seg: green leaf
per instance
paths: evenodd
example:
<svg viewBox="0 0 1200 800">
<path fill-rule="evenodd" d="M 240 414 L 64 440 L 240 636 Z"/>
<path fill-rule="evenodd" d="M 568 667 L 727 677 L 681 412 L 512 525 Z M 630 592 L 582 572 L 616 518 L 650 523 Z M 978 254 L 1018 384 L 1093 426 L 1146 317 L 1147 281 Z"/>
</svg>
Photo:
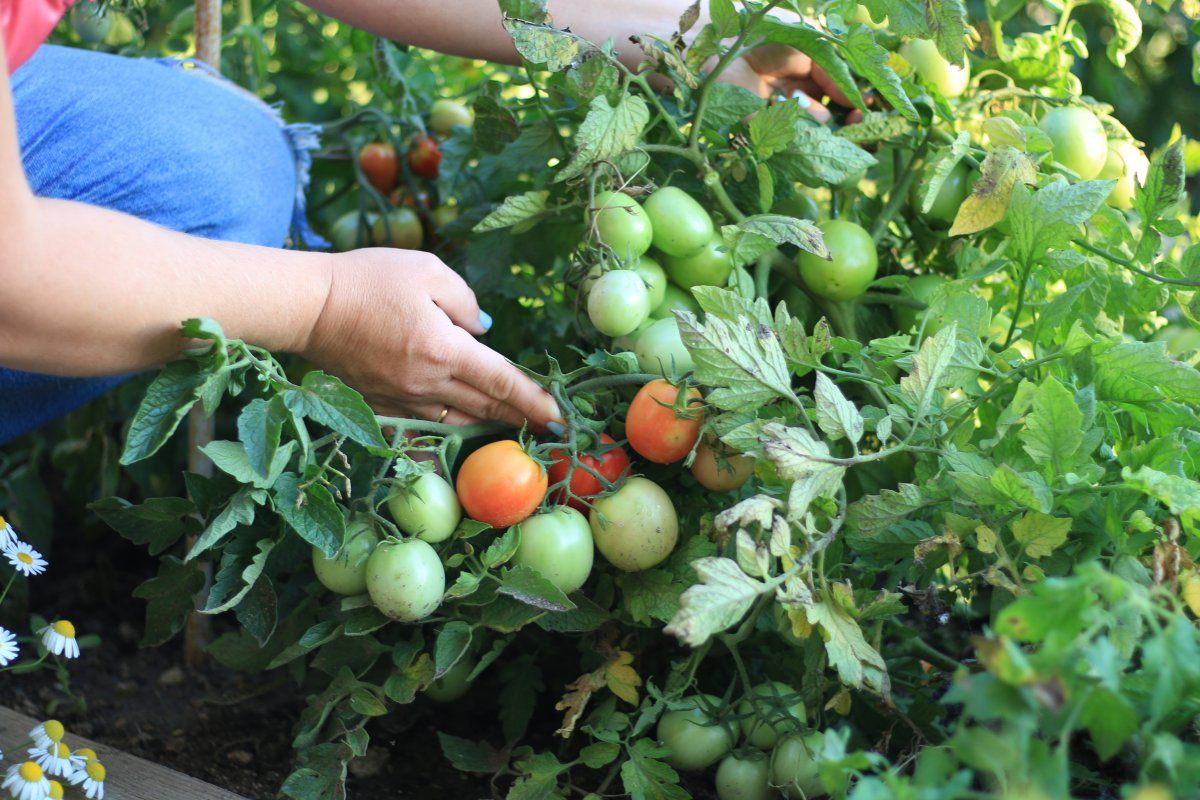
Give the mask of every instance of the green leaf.
<svg viewBox="0 0 1200 800">
<path fill-rule="evenodd" d="M 334 620 L 325 620 L 314 624 L 307 629 L 296 642 L 284 649 L 268 664 L 267 669 L 273 669 L 286 664 L 332 641 L 342 635 L 341 624 Z"/>
<path fill-rule="evenodd" d="M 469 624 L 460 620 L 452 620 L 444 625 L 438 633 L 434 650 L 435 677 L 441 677 L 448 671 L 468 652 L 472 638 L 472 630 Z"/>
<path fill-rule="evenodd" d="M 1190 365 L 1172 359 L 1164 342 L 1122 342 L 1103 342 L 1093 349 L 1096 371 L 1095 380 L 1097 400 L 1131 403 L 1152 403 L 1167 400 L 1194 402 L 1200 395 L 1200 372 Z"/>
<path fill-rule="evenodd" d="M 222 555 L 221 564 L 203 610 L 206 615 L 222 613 L 238 605 L 248 594 L 262 575 L 268 558 L 277 543 L 275 539 L 263 538 L 256 541 L 251 537 L 247 537 L 241 546 L 229 546 Z"/>
<path fill-rule="evenodd" d="M 497 592 L 510 596 L 526 604 L 543 610 L 561 612 L 575 609 L 575 604 L 547 578 L 530 566 L 523 564 L 504 570 L 502 574 L 502 583 Z"/>
<path fill-rule="evenodd" d="M 858 109 L 866 111 L 867 107 L 860 91 L 846 63 L 825 33 L 803 22 L 787 23 L 768 15 L 757 24 L 756 31 L 768 42 L 787 45 L 799 50 L 811 58 L 843 92 Z"/>
<path fill-rule="evenodd" d="M 220 544 L 227 535 L 240 525 L 249 526 L 255 518 L 257 505 L 265 500 L 265 493 L 261 490 L 242 487 L 231 497 L 226 505 L 214 518 L 192 546 L 186 556 L 185 561 L 190 562 L 200 555 Z"/>
<path fill-rule="evenodd" d="M 348 387 L 337 378 L 315 369 L 304 376 L 300 389 L 285 391 L 284 398 L 287 406 L 301 415 L 309 418 L 368 447 L 387 447 L 374 414 L 359 393 Z"/>
<path fill-rule="evenodd" d="M 905 118 L 916 123 L 919 117 L 906 92 L 899 77 L 888 63 L 889 54 L 876 40 L 871 28 L 860 24 L 851 28 L 842 38 L 840 51 L 855 72 L 867 79 L 874 86 L 881 96 Z"/>
<path fill-rule="evenodd" d="M 1023 547 L 1026 555 L 1035 559 L 1049 556 L 1064 543 L 1071 528 L 1071 519 L 1050 516 L 1039 512 L 1029 512 L 1013 523 L 1012 528 L 1014 537 Z"/>
<path fill-rule="evenodd" d="M 854 688 L 868 687 L 887 698 L 890 694 L 890 683 L 885 662 L 880 654 L 867 643 L 857 622 L 831 597 L 804 607 L 808 623 L 820 628 L 829 662 L 836 670 L 843 683 Z"/>
<path fill-rule="evenodd" d="M 864 0 L 863 4 L 867 7 L 873 20 L 880 21 L 887 19 L 889 33 L 901 37 L 935 39 L 943 56 L 953 63 L 961 63 L 965 54 L 964 42 L 968 32 L 968 22 L 965 8 L 961 0 L 945 0 L 935 3 L 926 3 L 921 0 Z"/>
<path fill-rule="evenodd" d="M 913 358 L 913 362 L 909 374 L 900 380 L 901 393 L 910 403 L 914 411 L 913 418 L 918 421 L 922 419 L 931 406 L 934 396 L 943 385 L 943 379 L 954 358 L 959 345 L 957 337 L 957 324 L 953 323 L 923 340 L 920 350 Z"/>
<path fill-rule="evenodd" d="M 1128 740 L 1136 733 L 1140 725 L 1139 715 L 1130 702 L 1123 695 L 1103 687 L 1097 687 L 1091 690 L 1083 704 L 1080 722 L 1090 733 L 1097 752 L 1102 761 L 1107 761 L 1117 754 Z"/>
<path fill-rule="evenodd" d="M 1033 193 L 1020 182 L 1014 185 L 1008 211 L 1008 219 L 1012 227 L 1013 257 L 1020 263 L 1030 264 L 1040 260 L 1051 250 L 1066 247 L 1076 233 L 1079 225 L 1086 221 L 1102 206 L 1112 189 L 1112 181 L 1083 181 L 1071 184 L 1063 180 L 1056 180 Z"/>
<path fill-rule="evenodd" d="M 749 138 L 757 156 L 762 159 L 769 159 L 773 154 L 786 148 L 790 143 L 795 133 L 797 124 L 803 113 L 797 102 L 781 102 L 770 106 L 754 115 L 749 122 Z"/>
<path fill-rule="evenodd" d="M 160 560 L 157 576 L 139 585 L 133 592 L 133 596 L 147 601 L 145 630 L 142 641 L 142 646 L 156 646 L 165 643 L 183 628 L 189 614 L 195 609 L 196 595 L 204 586 L 206 578 L 202 568 L 195 564 L 187 564 L 172 556 L 167 556 Z"/>
<path fill-rule="evenodd" d="M 557 174 L 555 181 L 561 182 L 582 174 L 594 163 L 600 161 L 611 161 L 636 146 L 642 130 L 649 120 L 649 110 L 644 100 L 635 95 L 623 94 L 615 107 L 611 106 L 606 96 L 598 96 L 592 100 L 587 116 L 577 130 L 575 138 L 578 144 L 578 150 L 572 158 Z"/>
<path fill-rule="evenodd" d="M 513 557 L 520 543 L 520 529 L 516 525 L 506 530 L 492 542 L 482 554 L 481 559 L 484 566 L 491 569 L 503 564 Z"/>
<path fill-rule="evenodd" d="M 724 409 L 742 409 L 758 407 L 777 397 L 793 397 L 789 370 L 777 338 L 768 330 L 760 335 L 761 329 L 744 318 L 729 322 L 715 316 L 707 317 L 703 326 L 691 312 L 676 311 L 682 341 L 695 360 L 695 377 L 700 383 L 717 388 L 707 397 L 710 403 Z"/>
<path fill-rule="evenodd" d="M 238 418 L 237 426 L 239 439 L 243 445 L 250 467 L 262 478 L 266 478 L 271 474 L 276 453 L 279 447 L 283 424 L 289 413 L 281 396 L 276 395 L 269 400 L 256 399 L 247 404 Z"/>
<path fill-rule="evenodd" d="M 1019 505 L 1033 510 L 1048 513 L 1053 505 L 1053 499 L 1049 489 L 1035 473 L 1019 473 L 1007 464 L 1003 464 L 993 472 L 989 481 L 990 486 L 1006 498 Z"/>
<path fill-rule="evenodd" d="M 124 538 L 136 545 L 148 545 L 150 555 L 157 556 L 165 551 L 181 538 L 196 534 L 200 529 L 200 523 L 194 516 L 196 509 L 192 502 L 184 498 L 165 497 L 149 499 L 139 505 L 133 505 L 121 498 L 110 497 L 92 503 L 87 507 Z"/>
<path fill-rule="evenodd" d="M 963 131 L 950 147 L 944 149 L 930 162 L 932 169 L 926 169 L 925 174 L 926 178 L 919 184 L 922 190 L 918 199 L 919 211 L 927 214 L 937 197 L 956 166 L 969 151 L 971 146 L 970 135 Z M 1010 121 L 1004 118 L 989 118 Z"/>
<path fill-rule="evenodd" d="M 1047 466 L 1052 474 L 1060 475 L 1069 471 L 1084 440 L 1083 417 L 1073 393 L 1052 376 L 1039 386 L 1032 399 L 1032 411 L 1027 417 L 1020 438 L 1026 451 L 1036 464 Z"/>
<path fill-rule="evenodd" d="M 1119 67 L 1125 67 L 1126 55 L 1134 50 L 1142 39 L 1142 24 L 1138 10 L 1129 0 L 1099 0 L 1100 5 L 1104 7 L 1112 24 L 1112 34 L 1107 43 L 1106 50 L 1109 59 Z"/>
<path fill-rule="evenodd" d="M 741 316 L 758 325 L 772 325 L 771 309 L 764 298 L 750 299 L 731 291 L 712 286 L 696 286 L 691 291 L 693 296 L 706 314 L 713 314 L 726 319 L 735 319 Z"/>
<path fill-rule="evenodd" d="M 710 637 L 727 629 L 736 623 L 747 613 L 757 597 L 765 590 L 762 583 L 746 575 L 734 560 L 720 557 L 707 557 L 691 563 L 701 581 L 686 589 L 680 599 L 680 609 L 662 632 L 677 637 L 683 643 L 696 648 Z"/>
<path fill-rule="evenodd" d="M 679 610 L 680 600 L 684 587 L 674 582 L 671 574 L 661 569 L 651 569 L 630 573 L 622 573 L 615 579 L 621 591 L 622 603 L 636 624 L 649 624 L 654 621 L 669 622 Z"/>
<path fill-rule="evenodd" d="M 873 156 L 847 139 L 837 136 L 823 126 L 803 124 L 799 126 L 790 148 L 775 155 L 770 161 L 770 165 L 777 170 L 780 176 L 809 185 L 836 185 L 862 172 L 878 162 Z"/>
<path fill-rule="evenodd" d="M 803 518 L 811 502 L 818 498 L 833 496 L 842 483 L 846 467 L 828 462 L 831 457 L 828 445 L 812 436 L 807 430 L 797 427 L 787 427 L 775 421 L 763 427 L 761 441 L 764 457 L 773 464 L 780 478 L 793 482 L 788 500 L 788 518 L 793 521 Z"/>
<path fill-rule="evenodd" d="M 842 393 L 833 382 L 822 372 L 817 372 L 814 393 L 817 420 L 817 424 L 830 440 L 845 438 L 854 443 L 860 441 L 864 432 L 864 421 L 860 412 Z"/>
<path fill-rule="evenodd" d="M 505 228 L 536 218 L 545 212 L 549 192 L 545 190 L 531 190 L 520 194 L 507 197 L 502 204 L 476 225 L 473 230 L 478 233 Z"/>
<path fill-rule="evenodd" d="M 341 547 L 345 536 L 345 519 L 343 513 L 326 487 L 316 483 L 305 488 L 301 496 L 299 487 L 301 478 L 293 473 L 284 473 L 276 483 L 273 496 L 275 510 L 302 539 L 320 550 L 329 558 L 333 558 Z"/>
<path fill-rule="evenodd" d="M 613 762 L 620 753 L 620 746 L 613 742 L 606 742 L 598 741 L 583 747 L 580 751 L 580 759 L 585 766 L 591 769 L 599 769 Z"/>
<path fill-rule="evenodd" d="M 519 122 L 514 113 L 490 94 L 479 94 L 472 105 L 475 115 L 474 123 L 472 127 L 473 139 L 477 147 L 489 153 L 500 153 L 506 145 L 516 140 L 521 132 Z"/>
<path fill-rule="evenodd" d="M 210 442 L 201 449 L 217 468 L 234 478 L 239 482 L 263 489 L 269 488 L 278 478 L 290 460 L 295 448 L 295 441 L 289 441 L 274 451 L 273 461 L 265 477 L 259 474 L 251 464 L 249 455 L 243 443 L 221 440 Z"/>
<path fill-rule="evenodd" d="M 1126 466 L 1122 471 L 1122 478 L 1130 486 L 1159 501 L 1174 515 L 1186 515 L 1200 518 L 1200 483 L 1187 477 L 1165 473 L 1144 465 L 1135 471 Z"/>
<path fill-rule="evenodd" d="M 503 769 L 507 762 L 507 758 L 485 742 L 475 742 L 438 731 L 438 738 L 444 756 L 455 768 L 461 771 L 485 774 L 493 774 Z"/>
<path fill-rule="evenodd" d="M 348 763 L 352 757 L 351 749 L 343 743 L 324 743 L 300 751 L 297 760 L 297 767 L 285 780 L 281 793 L 294 800 L 347 800 L 345 784 Z"/>
<path fill-rule="evenodd" d="M 761 254 L 769 251 L 779 244 L 792 244 L 802 250 L 816 255 L 822 258 L 829 258 L 829 252 L 824 242 L 823 234 L 814 222 L 783 215 L 771 214 L 762 214 L 749 217 L 735 226 L 725 226 L 721 231 L 727 242 L 736 238 L 735 233 L 740 232 L 768 240 L 772 245 L 762 249 Z M 754 259 L 745 260 L 737 258 L 742 264 Z"/>
<path fill-rule="evenodd" d="M 764 101 L 757 95 L 744 88 L 723 82 L 716 82 L 710 89 L 708 105 L 703 122 L 705 127 L 721 132 L 728 130 L 764 107 Z"/>
<path fill-rule="evenodd" d="M 201 361 L 194 359 L 184 359 L 168 363 L 149 386 L 133 418 L 120 461 L 124 465 L 130 465 L 153 455 L 172 435 L 198 398 L 200 389 L 209 375 Z"/>
<path fill-rule="evenodd" d="M 638 738 L 628 749 L 629 758 L 621 765 L 620 773 L 624 790 L 632 800 L 689 800 L 690 796 L 683 788 L 678 785 L 679 777 L 678 773 L 661 759 L 670 756 L 670 751 L 648 738 Z"/>
<path fill-rule="evenodd" d="M 1185 168 L 1182 139 L 1174 142 L 1152 159 L 1144 184 L 1137 184 L 1135 190 L 1135 207 L 1143 222 L 1148 225 L 1164 216 L 1169 215 L 1184 195 L 1185 187 Z M 1156 241 L 1156 236 L 1147 238 Z"/>
<path fill-rule="evenodd" d="M 868 536 L 879 533 L 893 524 L 904 519 L 929 503 L 930 499 L 918 485 L 901 483 L 896 490 L 886 489 L 875 495 L 868 495 L 850 504 L 847 509 L 846 522 L 847 528 Z"/>
</svg>

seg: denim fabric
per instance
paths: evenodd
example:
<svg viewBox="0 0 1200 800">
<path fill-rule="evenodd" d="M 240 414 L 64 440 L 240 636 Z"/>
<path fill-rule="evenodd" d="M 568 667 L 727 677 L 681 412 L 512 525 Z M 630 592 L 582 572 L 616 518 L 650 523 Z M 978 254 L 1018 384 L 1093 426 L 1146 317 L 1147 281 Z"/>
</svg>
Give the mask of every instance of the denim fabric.
<svg viewBox="0 0 1200 800">
<path fill-rule="evenodd" d="M 22 157 L 28 178 L 38 196 L 79 201 L 118 210 L 175 230 L 210 238 L 280 247 L 291 231 L 307 236 L 303 220 L 303 193 L 316 134 L 312 126 L 284 126 L 278 114 L 251 95 L 196 66 L 175 61 L 132 59 L 70 48 L 44 46 L 11 77 Z M 121 383 L 127 376 L 82 379 L 48 376 L 0 368 L 0 444 L 64 414 Z"/>
</svg>

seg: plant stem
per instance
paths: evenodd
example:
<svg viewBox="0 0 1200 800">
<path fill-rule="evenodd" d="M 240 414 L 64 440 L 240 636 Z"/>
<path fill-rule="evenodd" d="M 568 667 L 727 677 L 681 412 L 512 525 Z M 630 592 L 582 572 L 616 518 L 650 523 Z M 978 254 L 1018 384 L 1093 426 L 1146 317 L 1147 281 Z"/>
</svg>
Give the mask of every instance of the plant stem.
<svg viewBox="0 0 1200 800">
<path fill-rule="evenodd" d="M 583 381 L 567 388 L 565 393 L 569 397 L 580 392 L 627 385 L 641 385 L 662 377 L 661 375 L 646 373 L 630 373 L 626 374 L 604 376 Z"/>
<path fill-rule="evenodd" d="M 961 662 L 933 647 L 922 639 L 918 637 L 912 639 L 907 642 L 907 646 L 912 650 L 916 651 L 928 661 L 939 665 L 952 671 L 956 670 L 962 666 Z"/>
<path fill-rule="evenodd" d="M 376 415 L 376 419 L 381 426 L 388 426 L 407 431 L 415 430 L 430 433 L 448 435 L 456 435 L 464 439 L 486 436 L 501 433 L 512 430 L 511 426 L 503 423 L 479 423 L 471 425 L 459 426 L 419 419 L 384 416 Z"/>
<path fill-rule="evenodd" d="M 570 148 L 559 127 L 556 118 L 544 100 L 527 62 L 522 59 L 522 66 L 533 92 L 535 102 L 544 117 L 550 124 L 556 139 L 565 158 L 570 156 Z"/>
<path fill-rule="evenodd" d="M 1007 349 L 1013 340 L 1018 323 L 1025 304 L 1027 288 L 1032 269 L 1032 264 L 1027 261 L 1022 268 L 1020 285 L 1018 288 L 1018 295 L 1016 307 L 1009 328 L 1002 346 L 1003 349 Z"/>
<path fill-rule="evenodd" d="M 878 243 L 887 229 L 888 225 L 908 196 L 909 191 L 917 176 L 914 166 L 921 161 L 928 148 L 929 139 L 927 135 L 914 152 L 901 174 L 895 181 L 889 198 L 872 225 L 870 232 L 872 240 Z"/>
<path fill-rule="evenodd" d="M 1195 288 L 1200 286 L 1200 281 L 1180 278 L 1172 278 L 1139 268 L 1129 260 L 1091 244 L 1083 238 L 1073 240 L 1074 244 L 1085 250 L 1101 257 L 1130 271 L 1154 281 L 1166 284 Z"/>
<path fill-rule="evenodd" d="M 916 298 L 907 296 L 880 292 L 866 292 L 858 298 L 860 302 L 867 304 L 872 304 L 872 303 L 906 307 L 916 309 L 920 311 L 928 308 L 927 304 Z"/>
</svg>

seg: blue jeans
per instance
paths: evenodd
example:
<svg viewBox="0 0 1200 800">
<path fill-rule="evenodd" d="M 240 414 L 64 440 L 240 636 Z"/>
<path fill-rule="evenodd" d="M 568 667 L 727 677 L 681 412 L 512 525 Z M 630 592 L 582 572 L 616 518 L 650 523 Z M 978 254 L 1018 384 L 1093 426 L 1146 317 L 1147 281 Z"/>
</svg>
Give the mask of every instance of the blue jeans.
<svg viewBox="0 0 1200 800">
<path fill-rule="evenodd" d="M 174 60 L 133 59 L 71 48 L 44 46 L 11 77 L 23 165 L 33 190 L 38 196 L 73 200 L 121 211 L 168 228 L 208 238 L 279 247 L 291 235 L 319 245 L 304 223 L 304 197 L 311 154 L 317 143 L 315 128 L 307 125 L 284 125 L 278 111 L 202 68 Z M 115 387 L 130 376 L 67 378 L 0 368 L 0 444 L 66 413 Z"/>
</svg>

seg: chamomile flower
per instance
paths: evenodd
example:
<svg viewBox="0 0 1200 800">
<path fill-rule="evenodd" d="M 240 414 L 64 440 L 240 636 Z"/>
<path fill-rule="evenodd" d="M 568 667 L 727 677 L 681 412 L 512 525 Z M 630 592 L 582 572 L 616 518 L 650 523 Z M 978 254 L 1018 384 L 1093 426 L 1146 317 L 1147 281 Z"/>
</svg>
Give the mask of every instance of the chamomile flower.
<svg viewBox="0 0 1200 800">
<path fill-rule="evenodd" d="M 51 719 L 43 722 L 30 731 L 29 735 L 35 746 L 48 749 L 51 745 L 62 742 L 65 736 L 65 727 L 57 720 Z"/>
<path fill-rule="evenodd" d="M 70 758 L 73 772 L 83 768 L 89 761 L 98 759 L 98 757 L 95 751 L 90 748 L 83 747 L 76 750 L 71 754 Z"/>
<path fill-rule="evenodd" d="M 19 573 L 27 577 L 38 575 L 44 572 L 48 564 L 41 554 L 25 542 L 17 541 L 13 547 L 4 551 L 5 555 L 14 569 Z"/>
<path fill-rule="evenodd" d="M 15 531 L 4 517 L 0 514 L 0 552 L 8 552 L 16 547 L 19 541 Z"/>
<path fill-rule="evenodd" d="M 76 631 L 74 625 L 68 620 L 59 620 L 45 627 L 40 632 L 42 644 L 52 653 L 69 659 L 78 658 L 80 654 L 80 650 L 76 637 Z"/>
<path fill-rule="evenodd" d="M 84 767 L 73 772 L 69 779 L 73 785 L 81 785 L 88 800 L 103 800 L 104 794 L 104 783 L 106 779 L 106 769 L 98 759 L 90 759 Z"/>
<path fill-rule="evenodd" d="M 71 774 L 76 770 L 71 760 L 71 752 L 68 746 L 63 742 L 53 743 L 48 747 L 38 747 L 30 748 L 28 752 L 30 759 L 36 762 L 48 775 L 57 776 L 66 776 Z"/>
<path fill-rule="evenodd" d="M 10 631 L 0 626 L 0 667 L 6 667 L 17 658 L 19 653 L 19 649 L 16 636 Z"/>
<path fill-rule="evenodd" d="M 51 780 L 49 781 L 50 787 L 48 795 L 48 800 L 62 800 L 65 796 L 65 788 L 59 781 Z"/>
<path fill-rule="evenodd" d="M 41 767 L 33 761 L 28 761 L 13 765 L 8 768 L 2 788 L 10 793 L 12 800 L 47 800 L 50 792 L 50 782 L 45 776 Z"/>
</svg>

